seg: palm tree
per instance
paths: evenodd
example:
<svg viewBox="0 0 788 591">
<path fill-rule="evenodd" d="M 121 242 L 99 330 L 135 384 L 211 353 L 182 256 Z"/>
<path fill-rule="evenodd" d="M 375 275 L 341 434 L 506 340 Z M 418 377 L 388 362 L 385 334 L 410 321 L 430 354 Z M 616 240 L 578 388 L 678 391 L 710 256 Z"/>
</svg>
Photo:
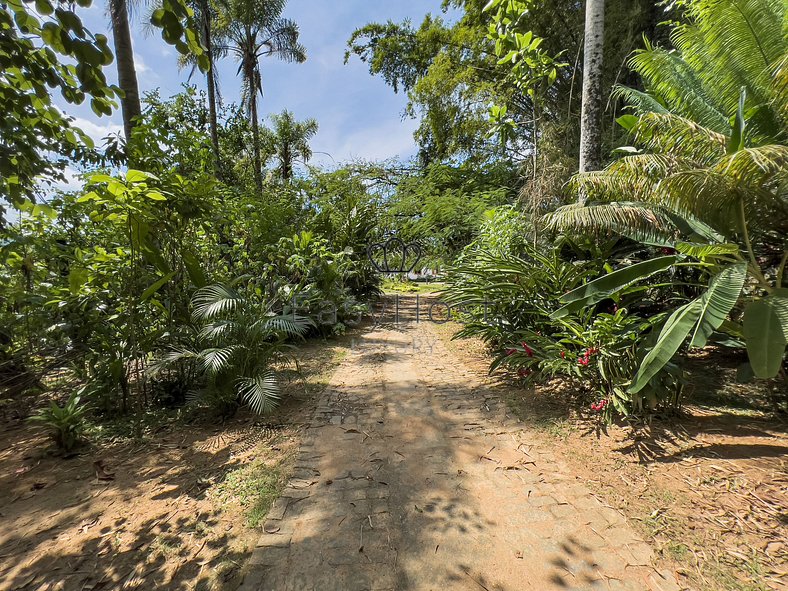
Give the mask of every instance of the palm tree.
<svg viewBox="0 0 788 591">
<path fill-rule="evenodd" d="M 622 117 L 620 122 L 632 132 L 636 145 L 623 150 L 629 154 L 612 163 L 605 171 L 579 174 L 573 182 L 596 203 L 563 207 L 550 216 L 554 226 L 572 231 L 599 230 L 621 234 L 648 244 L 675 249 L 677 254 L 619 270 L 583 287 L 583 293 L 565 295 L 566 309 L 599 301 L 680 261 L 684 266 L 695 265 L 708 277 L 709 289 L 701 296 L 678 308 L 665 324 L 656 345 L 646 356 L 632 387 L 635 392 L 657 373 L 687 339 L 692 347 L 703 347 L 711 335 L 718 330 L 745 341 L 752 369 L 757 377 L 772 377 L 780 371 L 788 337 L 788 167 L 788 39 L 782 34 L 788 6 L 783 0 L 697 0 L 687 5 L 688 24 L 677 27 L 672 36 L 676 52 L 648 46 L 633 57 L 630 64 L 643 78 L 647 92 L 621 87 L 615 92 L 628 99 L 638 114 Z"/>
<path fill-rule="evenodd" d="M 253 133 L 254 165 L 255 181 L 258 191 L 262 191 L 262 159 L 261 155 L 257 97 L 263 93 L 260 60 L 264 57 L 276 57 L 287 62 L 295 62 L 300 63 L 306 60 L 306 50 L 299 42 L 299 30 L 296 22 L 280 17 L 286 5 L 286 0 L 219 0 L 218 5 L 221 39 L 217 44 L 217 53 L 233 55 L 239 63 L 238 72 L 243 78 L 243 102 L 249 115 Z"/>
<path fill-rule="evenodd" d="M 604 33 L 605 0 L 586 0 L 582 101 L 580 158 L 579 171 L 584 172 L 598 170 L 601 166 L 602 108 L 603 103 L 602 90 Z"/>
<path fill-rule="evenodd" d="M 118 75 L 118 84 L 125 95 L 120 100 L 126 140 L 130 140 L 135 118 L 140 116 L 141 108 L 129 21 L 129 6 L 127 0 L 109 0 L 109 10 L 113 35 L 116 64 Z"/>
<path fill-rule="evenodd" d="M 281 397 L 275 367 L 295 361 L 290 354 L 295 348 L 292 343 L 303 337 L 314 324 L 309 318 L 293 314 L 277 314 L 273 302 L 263 300 L 250 289 L 246 290 L 224 285 L 210 285 L 197 290 L 192 299 L 193 319 L 198 330 L 192 346 L 172 351 L 154 364 L 152 371 L 156 372 L 178 364 L 191 364 L 202 380 L 202 389 L 196 393 L 198 398 L 221 403 L 233 409 L 239 400 L 249 405 L 255 413 L 268 414 L 275 409 Z"/>
<path fill-rule="evenodd" d="M 318 123 L 312 118 L 302 121 L 296 121 L 293 114 L 285 109 L 280 115 L 272 115 L 273 129 L 263 128 L 261 132 L 261 141 L 267 153 L 275 157 L 278 162 L 278 173 L 283 182 L 288 182 L 292 177 L 295 160 L 306 162 L 312 157 L 312 151 L 309 145 L 309 141 L 318 132 Z"/>
</svg>

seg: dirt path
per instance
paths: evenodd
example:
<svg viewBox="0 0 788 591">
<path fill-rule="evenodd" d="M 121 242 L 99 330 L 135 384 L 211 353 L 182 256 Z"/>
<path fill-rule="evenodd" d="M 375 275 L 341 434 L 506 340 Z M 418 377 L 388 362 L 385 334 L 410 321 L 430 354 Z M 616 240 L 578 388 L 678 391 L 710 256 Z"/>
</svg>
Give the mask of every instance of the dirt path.
<svg viewBox="0 0 788 591">
<path fill-rule="evenodd" d="M 552 590 L 619 589 L 664 591 L 678 589 L 670 574 L 666 580 L 651 567 L 652 549 L 634 534 L 619 512 L 603 505 L 545 448 L 539 448 L 511 418 L 491 387 L 459 362 L 440 340 L 429 323 L 410 323 L 371 330 L 355 341 L 352 353 L 340 364 L 316 410 L 302 447 L 293 479 L 270 513 L 243 584 L 242 590 L 373 590 L 395 589 Z"/>
</svg>

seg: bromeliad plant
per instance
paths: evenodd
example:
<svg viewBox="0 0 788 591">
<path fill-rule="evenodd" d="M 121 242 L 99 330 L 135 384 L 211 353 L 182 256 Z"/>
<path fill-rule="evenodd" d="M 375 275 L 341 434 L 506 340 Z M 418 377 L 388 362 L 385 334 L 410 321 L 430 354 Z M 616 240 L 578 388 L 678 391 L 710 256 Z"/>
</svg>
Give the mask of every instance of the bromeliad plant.
<svg viewBox="0 0 788 591">
<path fill-rule="evenodd" d="M 706 280 L 707 288 L 701 295 L 676 309 L 665 321 L 655 343 L 644 358 L 629 390 L 638 393 L 673 357 L 683 344 L 698 348 L 719 337 L 745 342 L 752 372 L 759 378 L 772 378 L 782 371 L 788 335 L 788 290 L 784 281 L 788 256 L 788 39 L 782 33 L 788 6 L 780 0 L 753 0 L 734 2 L 695 0 L 687 3 L 688 24 L 677 27 L 672 38 L 678 52 L 648 46 L 632 59 L 632 67 L 644 77 L 647 93 L 624 88 L 618 91 L 634 105 L 637 115 L 625 115 L 619 122 L 632 132 L 636 146 L 622 149 L 626 155 L 601 172 L 578 175 L 573 184 L 596 202 L 563 207 L 549 217 L 554 228 L 575 231 L 610 231 L 674 253 L 617 270 L 566 294 L 557 317 L 608 298 L 618 298 L 623 291 L 669 268 L 694 267 Z"/>
<path fill-rule="evenodd" d="M 49 407 L 42 410 L 28 419 L 31 422 L 39 424 L 45 428 L 59 449 L 66 452 L 71 451 L 81 440 L 85 427 L 85 417 L 89 407 L 81 400 L 84 389 L 73 392 L 65 404 L 61 406 L 54 401 L 51 402 Z"/>
<path fill-rule="evenodd" d="M 199 326 L 194 345 L 180 348 L 166 355 L 153 368 L 153 374 L 178 364 L 189 363 L 194 365 L 201 377 L 199 390 L 195 394 L 195 401 L 210 404 L 214 409 L 227 413 L 236 409 L 240 400 L 258 414 L 268 414 L 276 408 L 281 398 L 275 367 L 292 362 L 293 342 L 304 335 L 312 323 L 306 318 L 292 314 L 284 315 L 275 313 L 276 304 L 265 300 L 252 283 L 240 291 L 233 285 L 210 285 L 196 291 L 192 300 L 194 324 Z"/>
</svg>

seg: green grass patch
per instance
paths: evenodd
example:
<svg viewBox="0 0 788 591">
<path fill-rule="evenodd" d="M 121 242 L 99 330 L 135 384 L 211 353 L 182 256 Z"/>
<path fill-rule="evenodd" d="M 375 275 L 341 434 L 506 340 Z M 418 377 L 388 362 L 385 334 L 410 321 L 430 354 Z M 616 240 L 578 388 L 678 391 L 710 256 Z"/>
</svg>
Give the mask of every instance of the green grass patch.
<svg viewBox="0 0 788 591">
<path fill-rule="evenodd" d="M 383 280 L 382 288 L 385 293 L 430 293 L 442 291 L 447 285 L 437 282 L 423 282 L 403 281 L 399 279 L 392 279 L 388 278 Z"/>
<path fill-rule="evenodd" d="M 263 458 L 259 458 L 243 466 L 228 472 L 224 480 L 215 486 L 211 494 L 222 505 L 234 503 L 239 505 L 245 509 L 246 525 L 251 528 L 256 528 L 260 526 L 275 500 L 279 497 L 287 482 L 287 474 L 283 467 L 283 462 L 272 465 Z"/>
</svg>

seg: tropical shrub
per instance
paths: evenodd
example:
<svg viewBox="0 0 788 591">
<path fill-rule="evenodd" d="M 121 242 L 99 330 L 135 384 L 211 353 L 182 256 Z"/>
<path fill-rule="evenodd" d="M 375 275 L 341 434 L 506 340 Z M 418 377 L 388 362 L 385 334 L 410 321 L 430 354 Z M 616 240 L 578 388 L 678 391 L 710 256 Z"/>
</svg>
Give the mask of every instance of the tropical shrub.
<svg viewBox="0 0 788 591">
<path fill-rule="evenodd" d="M 237 285 L 210 285 L 196 291 L 192 300 L 195 329 L 191 340 L 163 355 L 152 369 L 153 376 L 172 366 L 190 366 L 194 371 L 195 381 L 192 399 L 198 405 L 202 405 L 221 415 L 230 415 L 244 402 L 257 414 L 268 414 L 276 408 L 281 397 L 275 368 L 293 361 L 294 341 L 303 337 L 311 324 L 310 319 L 293 314 L 285 315 L 275 312 L 277 305 L 266 299 L 253 282 L 237 289 Z"/>
<path fill-rule="evenodd" d="M 271 296 L 283 303 L 282 312 L 290 312 L 309 317 L 316 328 L 322 331 L 340 332 L 344 330 L 344 322 L 356 320 L 367 308 L 353 294 L 350 286 L 363 284 L 363 280 L 359 280 L 358 274 L 365 274 L 369 264 L 365 253 L 356 253 L 350 248 L 336 253 L 330 249 L 328 241 L 309 232 L 302 232 L 289 238 L 283 238 L 268 250 L 268 263 L 264 275 L 265 282 Z"/>
<path fill-rule="evenodd" d="M 66 452 L 71 451 L 79 442 L 84 432 L 85 426 L 85 416 L 89 408 L 82 400 L 83 390 L 73 392 L 63 406 L 58 405 L 55 401 L 51 402 L 49 407 L 41 410 L 36 414 L 30 417 L 29 421 L 40 425 L 46 429 L 58 448 Z"/>
<path fill-rule="evenodd" d="M 688 22 L 675 28 L 672 38 L 677 52 L 650 46 L 634 56 L 630 64 L 644 78 L 646 93 L 623 87 L 617 92 L 631 101 L 637 115 L 625 115 L 619 122 L 632 132 L 636 146 L 622 149 L 626 155 L 601 172 L 578 175 L 573 183 L 591 202 L 561 208 L 549 217 L 554 227 L 569 231 L 610 231 L 677 253 L 599 279 L 564 297 L 570 308 L 593 304 L 669 268 L 690 267 L 696 269 L 708 287 L 702 294 L 677 308 L 664 322 L 657 340 L 644 359 L 629 390 L 639 392 L 682 346 L 702 347 L 712 340 L 745 343 L 751 370 L 757 377 L 770 378 L 781 372 L 788 336 L 788 290 L 785 283 L 788 227 L 788 42 L 782 31 L 788 8 L 782 0 L 750 0 L 739 2 L 696 0 L 686 3 Z"/>
<path fill-rule="evenodd" d="M 680 402 L 682 385 L 680 370 L 672 365 L 657 374 L 643 391 L 633 394 L 627 390 L 640 358 L 640 348 L 659 317 L 645 319 L 608 301 L 598 309 L 582 308 L 570 314 L 557 314 L 562 294 L 573 289 L 598 272 L 594 262 L 569 262 L 560 256 L 561 248 L 545 248 L 543 253 L 530 245 L 525 245 L 522 258 L 503 253 L 477 252 L 449 275 L 446 300 L 458 310 L 465 325 L 456 337 L 479 337 L 489 345 L 494 355 L 490 371 L 506 367 L 524 380 L 535 383 L 559 376 L 570 381 L 577 396 L 609 420 L 616 414 L 628 415 L 675 408 Z"/>
</svg>

